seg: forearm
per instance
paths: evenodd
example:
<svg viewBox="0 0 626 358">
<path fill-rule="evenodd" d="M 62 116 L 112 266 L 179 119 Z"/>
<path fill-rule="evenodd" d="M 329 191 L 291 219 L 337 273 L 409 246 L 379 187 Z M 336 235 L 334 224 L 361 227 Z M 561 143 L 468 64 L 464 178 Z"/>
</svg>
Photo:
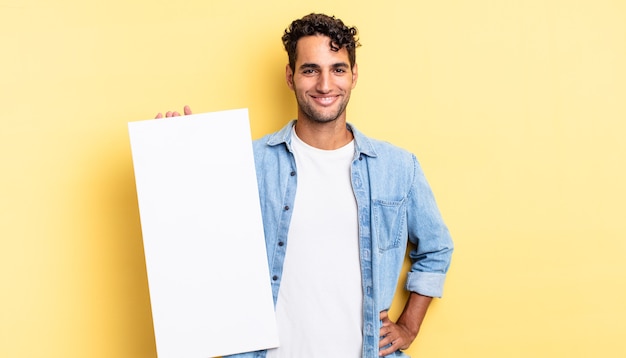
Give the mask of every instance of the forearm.
<svg viewBox="0 0 626 358">
<path fill-rule="evenodd" d="M 433 298 L 428 296 L 421 295 L 415 292 L 411 292 L 402 313 L 396 323 L 399 325 L 404 326 L 411 335 L 414 340 L 418 333 L 424 319 L 429 306 Z"/>
<path fill-rule="evenodd" d="M 380 356 L 386 356 L 400 349 L 401 350 L 407 349 L 415 339 L 419 331 L 429 305 L 433 298 L 426 296 L 411 292 L 400 317 L 395 323 L 388 318 L 387 311 L 382 311 L 380 315 L 381 325 L 379 345 L 380 351 Z"/>
</svg>

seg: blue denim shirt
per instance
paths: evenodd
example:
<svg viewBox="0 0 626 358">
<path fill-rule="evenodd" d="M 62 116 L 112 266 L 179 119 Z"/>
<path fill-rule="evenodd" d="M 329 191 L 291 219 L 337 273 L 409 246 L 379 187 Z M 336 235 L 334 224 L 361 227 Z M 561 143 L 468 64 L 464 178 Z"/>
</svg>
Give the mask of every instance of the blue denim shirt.
<svg viewBox="0 0 626 358">
<path fill-rule="evenodd" d="M 363 346 L 362 357 L 377 358 L 380 325 L 379 312 L 389 309 L 393 299 L 405 256 L 408 240 L 415 245 L 409 254 L 412 264 L 406 279 L 406 289 L 426 296 L 441 297 L 445 278 L 453 248 L 451 237 L 441 217 L 431 190 L 415 156 L 404 150 L 387 143 L 368 138 L 348 123 L 355 139 L 355 151 L 351 169 L 351 181 L 358 208 L 359 240 L 363 294 Z M 274 304 L 277 300 L 286 250 L 288 233 L 297 184 L 298 174 L 291 146 L 292 121 L 281 130 L 255 141 L 253 146 Z M 235 355 L 240 358 L 265 358 L 265 351 Z M 398 351 L 395 356 L 407 356 Z"/>
</svg>

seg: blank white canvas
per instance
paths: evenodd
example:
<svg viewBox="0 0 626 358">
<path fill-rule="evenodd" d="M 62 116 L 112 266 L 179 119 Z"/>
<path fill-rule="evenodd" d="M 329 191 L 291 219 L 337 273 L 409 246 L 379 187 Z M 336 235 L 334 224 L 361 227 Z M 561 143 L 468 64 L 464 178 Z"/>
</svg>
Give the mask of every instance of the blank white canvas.
<svg viewBox="0 0 626 358">
<path fill-rule="evenodd" d="M 128 123 L 143 237 L 158 358 L 204 358 L 276 347 L 278 342 L 255 171 L 247 109 L 234 110 Z"/>
</svg>

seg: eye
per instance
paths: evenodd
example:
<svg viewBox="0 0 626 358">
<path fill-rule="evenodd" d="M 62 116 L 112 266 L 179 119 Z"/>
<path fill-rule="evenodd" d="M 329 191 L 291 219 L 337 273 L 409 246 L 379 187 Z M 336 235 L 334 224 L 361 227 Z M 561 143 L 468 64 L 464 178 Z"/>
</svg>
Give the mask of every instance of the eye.
<svg viewBox="0 0 626 358">
<path fill-rule="evenodd" d="M 311 68 L 306 68 L 308 69 L 304 69 L 301 71 L 302 75 L 309 76 L 315 75 L 317 72 L 316 70 Z"/>
</svg>

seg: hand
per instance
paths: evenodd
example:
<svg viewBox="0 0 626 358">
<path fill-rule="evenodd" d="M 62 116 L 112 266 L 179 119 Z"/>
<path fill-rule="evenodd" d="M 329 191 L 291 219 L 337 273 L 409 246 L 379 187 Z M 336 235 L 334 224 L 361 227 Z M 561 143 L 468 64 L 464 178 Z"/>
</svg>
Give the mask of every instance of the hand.
<svg viewBox="0 0 626 358">
<path fill-rule="evenodd" d="M 182 115 L 180 113 L 176 111 L 172 112 L 173 111 L 169 111 L 165 113 L 165 116 L 166 118 L 180 116 Z M 187 105 L 184 106 L 184 112 L 183 110 L 184 115 L 190 115 L 193 113 L 192 112 L 189 106 Z M 164 117 L 163 116 L 162 113 L 158 113 L 155 118 L 155 119 L 159 119 Z"/>
<path fill-rule="evenodd" d="M 415 338 L 417 334 L 412 332 L 408 327 L 399 322 L 395 323 L 389 319 L 387 311 L 382 311 L 380 314 L 380 319 L 382 322 L 380 333 L 379 348 L 380 348 L 379 355 L 384 356 L 391 354 L 399 350 L 403 350 L 408 348 Z M 389 346 L 383 350 L 382 348 L 386 346 Z"/>
</svg>

